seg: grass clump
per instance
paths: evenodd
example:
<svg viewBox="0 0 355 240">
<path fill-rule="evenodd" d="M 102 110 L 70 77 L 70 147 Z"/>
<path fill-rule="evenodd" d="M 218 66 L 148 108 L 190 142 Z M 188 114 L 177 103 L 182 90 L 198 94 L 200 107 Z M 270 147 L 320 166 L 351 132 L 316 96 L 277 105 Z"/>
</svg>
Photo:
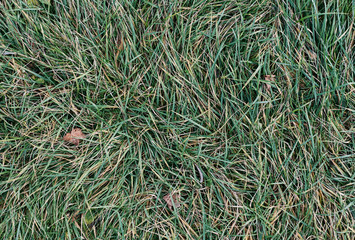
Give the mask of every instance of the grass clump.
<svg viewBox="0 0 355 240">
<path fill-rule="evenodd" d="M 234 0 L 223 1 L 207 0 L 181 1 L 131 1 L 67 0 L 37 1 L 3 0 L 0 7 L 0 239 L 355 239 L 354 182 L 355 178 L 354 89 L 354 1 Z M 86 136 L 77 146 L 63 141 L 63 137 L 75 128 L 81 129 Z M 173 192 L 174 199 L 164 198 Z"/>
</svg>

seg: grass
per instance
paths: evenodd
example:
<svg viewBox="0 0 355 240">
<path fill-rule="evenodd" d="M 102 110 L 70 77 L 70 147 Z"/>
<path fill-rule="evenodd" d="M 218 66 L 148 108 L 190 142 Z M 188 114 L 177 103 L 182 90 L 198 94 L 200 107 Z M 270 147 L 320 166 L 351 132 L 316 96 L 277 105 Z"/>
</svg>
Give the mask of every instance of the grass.
<svg viewBox="0 0 355 240">
<path fill-rule="evenodd" d="M 177 1 L 155 0 L 111 1 L 89 0 L 37 1 L 3 0 L 0 6 L 0 239 L 355 239 L 355 87 L 355 60 L 354 1 L 270 0 L 247 1 L 243 0 L 199 0 Z M 81 128 L 87 137 L 77 146 L 63 142 L 63 136 L 74 128 Z M 170 209 L 163 197 L 172 192 L 178 193 L 180 207 L 174 206 Z"/>
</svg>

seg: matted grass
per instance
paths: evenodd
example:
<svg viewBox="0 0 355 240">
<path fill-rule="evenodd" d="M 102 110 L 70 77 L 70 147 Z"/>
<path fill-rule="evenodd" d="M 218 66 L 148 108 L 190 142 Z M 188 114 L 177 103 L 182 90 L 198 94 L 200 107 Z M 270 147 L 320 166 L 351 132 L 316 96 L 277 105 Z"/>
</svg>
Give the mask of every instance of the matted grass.
<svg viewBox="0 0 355 240">
<path fill-rule="evenodd" d="M 298 0 L 219 1 L 207 0 L 132 0 L 68 0 L 36 1 L 2 0 L 0 4 L 0 239 L 350 239 L 355 238 L 355 127 L 354 55 L 355 41 L 354 24 L 355 2 L 350 0 L 328 1 Z M 63 141 L 63 136 L 74 128 L 80 128 L 87 137 L 77 146 Z M 172 192 L 180 196 L 177 206 L 168 206 L 164 197 Z"/>
</svg>

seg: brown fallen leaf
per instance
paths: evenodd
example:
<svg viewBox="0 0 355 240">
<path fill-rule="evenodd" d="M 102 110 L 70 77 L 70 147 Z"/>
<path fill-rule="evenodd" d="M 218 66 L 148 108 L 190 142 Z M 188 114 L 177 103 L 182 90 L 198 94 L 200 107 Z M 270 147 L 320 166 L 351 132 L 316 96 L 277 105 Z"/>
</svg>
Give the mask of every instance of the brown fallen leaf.
<svg viewBox="0 0 355 240">
<path fill-rule="evenodd" d="M 265 80 L 270 81 L 275 81 L 275 77 L 277 76 L 274 75 L 265 75 Z"/>
<path fill-rule="evenodd" d="M 265 80 L 271 82 L 275 82 L 275 75 L 265 75 Z M 270 92 L 271 86 L 270 84 L 266 83 L 265 87 L 268 92 Z"/>
<path fill-rule="evenodd" d="M 67 133 L 63 138 L 64 141 L 67 141 L 78 146 L 81 140 L 81 139 L 85 138 L 85 136 L 82 132 L 80 128 L 75 128 L 70 132 L 72 133 Z"/>
<path fill-rule="evenodd" d="M 180 194 L 178 193 L 170 193 L 166 195 L 163 198 L 166 202 L 170 210 L 173 211 L 173 206 L 174 204 L 176 208 L 179 208 L 180 206 Z"/>
</svg>

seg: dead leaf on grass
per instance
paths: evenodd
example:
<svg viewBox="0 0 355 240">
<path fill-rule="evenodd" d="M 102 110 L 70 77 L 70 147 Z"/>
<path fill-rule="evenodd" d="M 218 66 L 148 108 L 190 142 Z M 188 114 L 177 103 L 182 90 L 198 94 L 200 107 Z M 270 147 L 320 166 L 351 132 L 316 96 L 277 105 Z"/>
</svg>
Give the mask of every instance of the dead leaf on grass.
<svg viewBox="0 0 355 240">
<path fill-rule="evenodd" d="M 277 76 L 273 75 L 265 75 L 265 80 L 271 82 L 275 82 L 275 77 Z M 270 92 L 271 88 L 271 86 L 268 82 L 267 84 L 266 82 L 265 87 L 268 92 Z"/>
<path fill-rule="evenodd" d="M 180 194 L 175 192 L 176 193 L 170 193 L 164 196 L 163 198 L 166 202 L 170 210 L 173 211 L 173 206 L 174 204 L 176 208 L 179 208 L 180 206 Z"/>
<path fill-rule="evenodd" d="M 275 77 L 277 76 L 274 75 L 265 75 L 265 79 L 266 81 L 270 81 L 274 82 L 275 81 Z"/>
<path fill-rule="evenodd" d="M 67 133 L 63 138 L 63 140 L 69 142 L 78 146 L 81 140 L 85 138 L 85 136 L 82 132 L 80 128 L 75 128 L 70 132 L 72 133 Z"/>
</svg>

